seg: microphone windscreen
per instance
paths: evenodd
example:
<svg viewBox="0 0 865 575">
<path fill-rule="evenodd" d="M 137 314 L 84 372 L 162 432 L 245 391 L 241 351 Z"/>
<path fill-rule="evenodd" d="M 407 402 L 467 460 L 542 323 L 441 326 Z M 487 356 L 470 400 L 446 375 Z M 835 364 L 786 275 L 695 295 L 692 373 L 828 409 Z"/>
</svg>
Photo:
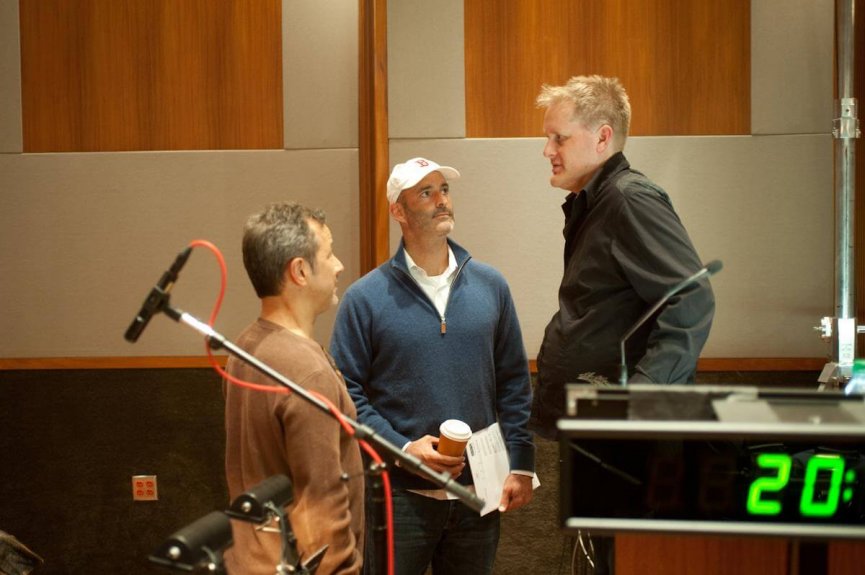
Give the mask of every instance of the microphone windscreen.
<svg viewBox="0 0 865 575">
<path fill-rule="evenodd" d="M 719 260 L 714 260 L 705 265 L 706 269 L 710 275 L 713 275 L 719 271 L 723 268 L 723 263 Z"/>
</svg>

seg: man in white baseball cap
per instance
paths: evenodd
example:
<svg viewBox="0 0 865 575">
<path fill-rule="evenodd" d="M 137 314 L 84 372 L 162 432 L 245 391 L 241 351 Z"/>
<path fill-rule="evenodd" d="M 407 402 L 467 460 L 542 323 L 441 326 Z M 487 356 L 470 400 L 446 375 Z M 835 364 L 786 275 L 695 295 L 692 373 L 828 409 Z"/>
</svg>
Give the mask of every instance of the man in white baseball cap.
<svg viewBox="0 0 865 575">
<path fill-rule="evenodd" d="M 461 176 L 457 170 L 420 157 L 395 165 L 387 184 L 390 214 L 402 229 L 402 242 L 392 258 L 351 285 L 345 293 L 335 321 L 330 350 L 343 374 L 358 413 L 358 420 L 437 471 L 448 473 L 463 485 L 471 485 L 472 477 L 464 456 L 449 456 L 437 452 L 440 423 L 451 418 L 461 420 L 477 433 L 499 420 L 510 458 L 511 472 L 505 483 L 498 510 L 482 517 L 424 478 L 398 467 L 392 470 L 396 573 L 422 573 L 432 563 L 434 574 L 488 574 L 492 571 L 499 535 L 500 513 L 520 508 L 531 500 L 534 445 L 527 428 L 531 402 L 529 371 L 519 323 L 508 286 L 498 270 L 472 259 L 467 251 L 448 237 L 455 225 L 450 183 Z M 364 568 L 374 572 L 384 572 L 368 546 Z"/>
<path fill-rule="evenodd" d="M 395 166 L 392 171 L 387 184 L 387 198 L 391 204 L 396 202 L 402 191 L 415 185 L 428 174 L 435 171 L 440 172 L 448 181 L 457 180 L 460 176 L 459 170 L 448 166 L 441 166 L 435 162 L 423 158 L 417 157 Z"/>
</svg>

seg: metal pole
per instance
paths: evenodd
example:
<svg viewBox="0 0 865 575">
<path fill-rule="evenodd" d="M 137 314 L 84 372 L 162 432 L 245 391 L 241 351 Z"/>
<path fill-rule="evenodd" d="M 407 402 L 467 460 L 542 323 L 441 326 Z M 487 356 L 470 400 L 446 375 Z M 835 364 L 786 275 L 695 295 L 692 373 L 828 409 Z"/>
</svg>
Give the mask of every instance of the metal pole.
<svg viewBox="0 0 865 575">
<path fill-rule="evenodd" d="M 832 342 L 832 362 L 827 364 L 819 378 L 821 383 L 839 388 L 850 379 L 856 352 L 857 323 L 855 301 L 855 258 L 854 254 L 855 226 L 855 141 L 860 135 L 856 100 L 853 96 L 854 84 L 854 46 L 855 0 L 835 0 L 837 66 L 836 70 L 838 98 L 835 102 L 835 114 L 832 133 L 835 140 L 834 154 L 835 210 L 835 317 L 824 317 L 818 330 L 822 332 L 823 338 Z"/>
<path fill-rule="evenodd" d="M 853 96 L 854 86 L 854 44 L 855 0 L 836 0 L 838 68 L 838 100 L 837 104 L 838 118 L 833 134 L 836 139 L 835 161 L 836 165 L 836 316 L 838 320 L 838 338 L 837 352 L 839 365 L 851 367 L 856 355 L 855 261 L 854 257 L 855 227 L 855 141 L 859 134 L 856 100 Z"/>
</svg>

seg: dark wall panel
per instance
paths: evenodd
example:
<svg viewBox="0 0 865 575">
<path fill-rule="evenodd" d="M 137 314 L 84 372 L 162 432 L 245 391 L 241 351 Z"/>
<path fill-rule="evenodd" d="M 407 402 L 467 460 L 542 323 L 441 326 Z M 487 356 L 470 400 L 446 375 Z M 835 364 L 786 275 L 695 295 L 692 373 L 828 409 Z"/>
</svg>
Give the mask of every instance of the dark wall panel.
<svg viewBox="0 0 865 575">
<path fill-rule="evenodd" d="M 110 369 L 102 370 L 32 370 L 0 371 L 0 528 L 13 535 L 47 561 L 36 573 L 40 575 L 91 573 L 166 573 L 164 569 L 152 567 L 146 558 L 161 541 L 181 527 L 228 503 L 223 469 L 224 453 L 223 403 L 220 378 L 209 369 Z M 573 541 L 558 528 L 559 470 L 558 444 L 538 439 L 537 470 L 541 483 L 530 506 L 504 516 L 495 575 L 516 575 L 526 573 L 569 573 Z M 699 373 L 699 383 L 813 387 L 818 373 L 806 372 L 725 373 Z M 131 476 L 141 474 L 157 474 L 160 494 L 159 502 L 133 502 L 131 495 Z M 692 561 L 707 560 L 726 544 L 703 537 L 699 547 L 693 546 Z M 641 558 L 634 550 L 635 540 L 622 539 L 623 565 Z M 853 561 L 862 546 L 846 546 L 833 562 Z M 786 557 L 782 545 L 775 545 L 767 564 L 778 565 Z M 726 543 L 737 549 L 747 549 L 749 542 Z M 760 562 L 749 562 L 748 566 L 765 575 L 773 571 L 759 571 Z M 644 567 L 636 572 L 657 573 Z"/>
<path fill-rule="evenodd" d="M 80 573 L 165 573 L 150 566 L 147 556 L 171 533 L 213 510 L 224 508 L 228 499 L 224 476 L 224 438 L 222 393 L 220 378 L 210 369 L 143 370 L 0 371 L 0 530 L 12 534 L 46 561 L 36 572 L 41 575 Z M 131 477 L 142 474 L 157 474 L 160 500 L 153 502 L 132 501 Z"/>
</svg>

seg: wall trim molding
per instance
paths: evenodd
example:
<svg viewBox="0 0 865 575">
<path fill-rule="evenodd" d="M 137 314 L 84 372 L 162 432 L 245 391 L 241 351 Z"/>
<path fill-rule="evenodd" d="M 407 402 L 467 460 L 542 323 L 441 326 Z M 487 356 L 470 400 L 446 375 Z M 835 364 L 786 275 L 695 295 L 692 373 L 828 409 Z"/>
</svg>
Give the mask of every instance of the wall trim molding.
<svg viewBox="0 0 865 575">
<path fill-rule="evenodd" d="M 389 211 L 384 192 L 389 174 L 389 141 L 387 87 L 387 0 L 361 0 L 359 22 L 359 162 L 360 238 L 360 276 L 375 268 L 389 257 Z"/>
<path fill-rule="evenodd" d="M 63 370 L 86 369 L 138 369 L 209 368 L 210 364 L 207 356 L 147 356 L 125 357 L 60 357 L 38 358 L 0 358 L 0 371 L 15 370 Z M 805 358 L 790 357 L 792 358 L 701 358 L 698 363 L 698 372 L 715 372 L 738 371 L 747 372 L 770 371 L 821 371 L 828 360 L 824 358 L 803 357 Z M 227 356 L 223 354 L 216 357 L 220 365 L 224 366 Z M 530 362 L 531 373 L 537 373 L 536 362 L 533 358 Z"/>
<path fill-rule="evenodd" d="M 699 358 L 698 363 L 698 372 L 728 372 L 732 371 L 751 372 L 769 371 L 773 372 L 782 371 L 821 371 L 828 360 L 824 358 L 804 357 L 792 357 L 788 358 Z M 530 359 L 530 369 L 533 374 L 537 372 L 536 359 Z M 2 366 L 2 360 L 0 360 L 0 366 Z"/>
<path fill-rule="evenodd" d="M 154 369 L 187 368 L 207 368 L 211 366 L 207 356 L 150 356 L 128 357 L 63 357 L 41 358 L 0 358 L 0 371 L 11 370 L 65 370 L 88 369 Z M 220 366 L 225 366 L 227 355 L 215 355 Z"/>
<path fill-rule="evenodd" d="M 705 372 L 744 371 L 748 372 L 763 371 L 821 371 L 829 359 L 819 357 L 807 357 L 803 358 L 791 357 L 789 358 L 699 358 L 698 363 L 698 372 Z"/>
</svg>

